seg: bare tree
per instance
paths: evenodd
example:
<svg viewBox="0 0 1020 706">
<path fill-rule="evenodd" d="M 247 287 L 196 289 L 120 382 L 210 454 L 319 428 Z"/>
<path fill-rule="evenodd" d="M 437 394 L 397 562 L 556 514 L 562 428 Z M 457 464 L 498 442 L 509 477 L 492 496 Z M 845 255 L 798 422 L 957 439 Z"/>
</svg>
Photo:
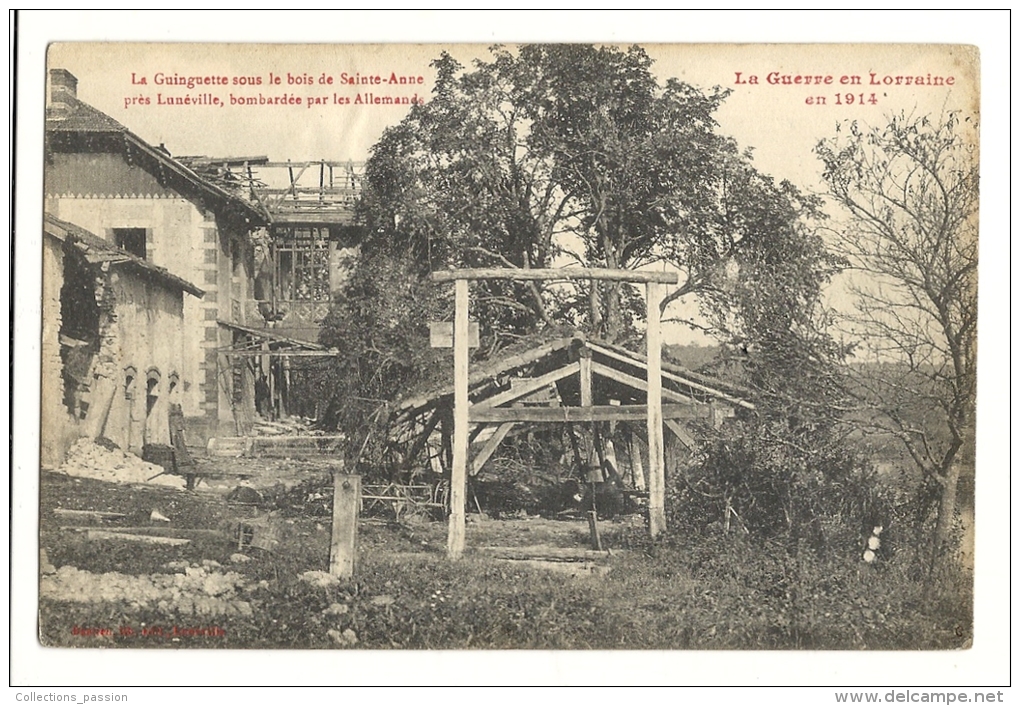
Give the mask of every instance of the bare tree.
<svg viewBox="0 0 1020 706">
<path fill-rule="evenodd" d="M 920 471 L 939 486 L 939 506 L 931 548 L 930 573 L 948 549 L 961 465 L 966 462 L 973 444 L 976 374 L 978 164 L 975 121 L 954 112 L 939 118 L 894 115 L 885 127 L 861 129 L 856 122 L 841 124 L 836 137 L 819 143 L 816 150 L 825 165 L 824 175 L 830 194 L 850 213 L 840 239 L 842 254 L 849 260 L 857 307 L 852 317 L 853 330 L 878 359 L 859 380 L 869 423 L 896 436 Z"/>
</svg>

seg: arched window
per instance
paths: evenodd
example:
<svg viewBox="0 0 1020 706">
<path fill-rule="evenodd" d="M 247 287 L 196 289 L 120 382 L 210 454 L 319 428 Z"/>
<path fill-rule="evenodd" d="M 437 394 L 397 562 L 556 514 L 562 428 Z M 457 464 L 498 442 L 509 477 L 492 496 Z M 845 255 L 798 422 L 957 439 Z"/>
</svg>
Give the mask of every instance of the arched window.
<svg viewBox="0 0 1020 706">
<path fill-rule="evenodd" d="M 137 378 L 137 369 L 133 366 L 129 365 L 124 368 L 124 393 L 125 399 L 130 400 L 134 399 L 135 391 L 135 385 Z"/>
<path fill-rule="evenodd" d="M 160 387 L 161 375 L 157 368 L 150 368 L 146 374 L 146 415 L 151 413 L 160 395 Z"/>
</svg>

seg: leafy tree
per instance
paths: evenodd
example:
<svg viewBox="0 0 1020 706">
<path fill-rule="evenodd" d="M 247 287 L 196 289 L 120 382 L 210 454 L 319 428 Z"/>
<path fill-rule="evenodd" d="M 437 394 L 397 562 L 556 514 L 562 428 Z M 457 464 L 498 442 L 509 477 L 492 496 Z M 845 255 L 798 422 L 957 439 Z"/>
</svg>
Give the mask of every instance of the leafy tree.
<svg viewBox="0 0 1020 706">
<path fill-rule="evenodd" d="M 894 435 L 926 478 L 940 490 L 930 565 L 932 571 L 948 547 L 961 465 L 970 462 L 963 451 L 973 442 L 976 374 L 976 320 L 978 173 L 976 154 L 976 126 L 971 119 L 952 112 L 941 117 L 896 115 L 883 127 L 863 128 L 855 122 L 842 125 L 837 136 L 819 143 L 817 151 L 825 166 L 824 177 L 831 195 L 849 214 L 841 234 L 841 249 L 854 267 L 866 276 L 851 280 L 857 302 L 851 320 L 854 331 L 880 360 L 857 379 L 867 424 Z"/>
<path fill-rule="evenodd" d="M 363 213 L 373 238 L 404 245 L 425 270 L 457 266 L 547 267 L 557 258 L 576 258 L 582 266 L 630 268 L 665 262 L 682 272 L 682 284 L 665 297 L 663 309 L 687 297 L 698 295 L 715 332 L 734 333 L 731 286 L 760 287 L 800 285 L 797 276 L 787 280 L 754 279 L 764 266 L 813 273 L 817 252 L 801 248 L 805 222 L 815 213 L 815 204 L 786 183 L 777 184 L 754 169 L 749 154 L 741 154 L 733 141 L 719 135 L 713 114 L 728 93 L 717 88 L 707 93 L 672 78 L 661 86 L 651 72 L 652 60 L 643 49 L 568 45 L 533 45 L 513 51 L 495 46 L 488 61 L 478 60 L 469 72 L 446 53 L 436 60 L 437 81 L 433 97 L 384 134 L 367 163 Z M 621 284 L 603 284 L 604 290 L 583 284 L 573 296 L 538 284 L 487 283 L 479 285 L 478 314 L 490 337 L 512 336 L 552 322 L 554 312 L 582 323 L 605 338 L 622 339 L 640 314 L 641 295 Z"/>
<path fill-rule="evenodd" d="M 319 343 L 338 349 L 338 356 L 320 375 L 318 382 L 327 399 L 326 411 L 319 423 L 324 427 L 342 431 L 348 436 L 346 467 L 367 465 L 376 469 L 399 466 L 388 443 L 388 423 L 392 405 L 402 394 L 429 379 L 444 362 L 442 354 L 429 347 L 428 321 L 449 319 L 453 303 L 427 280 L 415 276 L 416 264 L 397 252 L 383 249 L 363 252 L 346 287 L 335 294 L 331 310 L 321 325 Z"/>
</svg>

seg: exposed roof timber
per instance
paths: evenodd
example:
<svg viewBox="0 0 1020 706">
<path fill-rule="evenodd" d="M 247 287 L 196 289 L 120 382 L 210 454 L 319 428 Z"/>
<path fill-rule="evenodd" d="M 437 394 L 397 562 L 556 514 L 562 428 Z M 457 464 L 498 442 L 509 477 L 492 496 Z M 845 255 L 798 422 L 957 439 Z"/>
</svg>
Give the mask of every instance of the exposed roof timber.
<svg viewBox="0 0 1020 706">
<path fill-rule="evenodd" d="M 538 346 L 525 352 L 477 366 L 469 377 L 469 386 L 475 386 L 499 375 L 535 362 L 556 351 L 568 348 L 576 339 L 571 337 L 557 339 Z M 402 401 L 398 407 L 398 411 L 405 412 L 415 410 L 416 408 L 429 406 L 441 398 L 454 395 L 453 383 L 449 383 L 432 391 L 420 394 Z"/>
<path fill-rule="evenodd" d="M 249 327 L 234 323 L 221 320 L 217 320 L 217 324 L 235 330 L 257 337 L 268 343 L 285 343 L 306 351 L 319 351 L 334 355 L 337 351 L 330 351 L 326 347 L 319 344 L 287 337 L 276 333 L 269 329 L 258 329 Z M 274 353 L 273 351 L 262 352 L 262 354 Z"/>
<path fill-rule="evenodd" d="M 647 419 L 647 405 L 597 405 L 588 407 L 531 407 L 469 408 L 469 418 L 471 422 L 497 423 L 512 422 L 560 423 L 575 422 L 622 421 L 634 421 Z M 711 410 L 705 405 L 662 405 L 663 419 L 683 419 L 708 418 Z"/>
<path fill-rule="evenodd" d="M 617 382 L 642 391 L 647 392 L 648 386 L 647 380 L 645 380 L 632 376 L 600 363 L 592 361 L 592 373 L 608 378 Z M 663 386 L 661 393 L 663 398 L 683 403 L 692 403 L 696 401 L 689 396 L 683 395 Z"/>
<path fill-rule="evenodd" d="M 524 379 L 520 386 L 486 399 L 477 403 L 474 407 L 496 407 L 514 401 L 531 394 L 563 378 L 580 372 L 580 365 L 576 361 L 563 367 L 535 378 Z"/>
<path fill-rule="evenodd" d="M 662 363 L 662 376 L 668 380 L 685 385 L 689 387 L 714 396 L 736 405 L 749 409 L 755 408 L 752 403 L 729 394 L 719 389 L 691 379 L 685 372 L 679 373 L 677 367 Z M 594 351 L 606 356 L 629 364 L 647 371 L 647 363 L 631 354 L 624 354 L 616 346 L 611 347 L 603 343 L 588 342 L 589 347 Z"/>
</svg>

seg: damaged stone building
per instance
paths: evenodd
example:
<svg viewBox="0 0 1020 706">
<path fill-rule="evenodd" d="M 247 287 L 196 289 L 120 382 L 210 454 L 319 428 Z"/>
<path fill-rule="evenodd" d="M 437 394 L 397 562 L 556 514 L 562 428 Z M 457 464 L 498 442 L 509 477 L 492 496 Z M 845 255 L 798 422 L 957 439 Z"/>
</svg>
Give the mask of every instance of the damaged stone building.
<svg viewBox="0 0 1020 706">
<path fill-rule="evenodd" d="M 162 438 L 166 426 L 150 414 L 166 414 L 162 396 L 170 393 L 182 410 L 189 444 L 202 445 L 209 436 L 243 434 L 244 413 L 254 415 L 255 378 L 250 365 L 236 365 L 222 353 L 242 338 L 248 325 L 265 326 L 255 304 L 255 242 L 269 223 L 265 210 L 238 193 L 205 178 L 171 156 L 166 147 L 150 145 L 114 119 L 77 98 L 77 79 L 65 69 L 52 69 L 45 127 L 45 228 L 43 409 L 44 463 L 56 463 L 68 444 L 66 437 L 75 433 L 99 435 L 100 417 L 127 414 L 131 422 L 107 427 L 102 435 L 133 449 L 144 439 Z M 146 414 L 123 402 L 148 398 L 155 389 L 161 400 Z M 66 424 L 54 410 L 56 400 L 74 422 Z M 131 283 L 144 273 L 147 290 Z M 106 381 L 116 388 L 112 396 Z"/>
<path fill-rule="evenodd" d="M 191 283 L 79 227 L 47 214 L 44 219 L 43 271 L 42 413 L 43 419 L 42 464 L 57 465 L 78 437 L 104 438 L 141 456 L 147 446 L 171 446 L 171 416 L 181 413 L 182 390 L 184 309 L 185 296 L 200 298 L 204 292 Z"/>
</svg>

